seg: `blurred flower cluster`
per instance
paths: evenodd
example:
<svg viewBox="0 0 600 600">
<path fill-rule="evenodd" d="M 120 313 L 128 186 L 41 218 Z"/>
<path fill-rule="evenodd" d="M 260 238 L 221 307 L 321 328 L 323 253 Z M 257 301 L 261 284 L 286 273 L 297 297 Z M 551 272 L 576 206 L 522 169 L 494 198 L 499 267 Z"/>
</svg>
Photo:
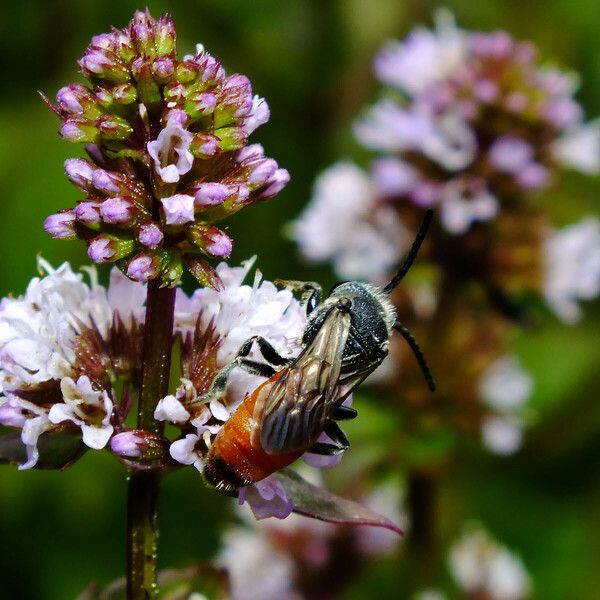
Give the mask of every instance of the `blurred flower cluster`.
<svg viewBox="0 0 600 600">
<path fill-rule="evenodd" d="M 379 283 L 399 264 L 426 209 L 433 208 L 436 216 L 417 264 L 393 298 L 401 319 L 419 340 L 439 384 L 439 394 L 431 400 L 407 350 L 396 343 L 385 372 L 391 388 L 418 423 L 480 432 L 487 448 L 504 455 L 518 450 L 528 415 L 525 404 L 533 389 L 532 380 L 513 355 L 509 344 L 515 332 L 534 321 L 544 304 L 566 323 L 581 318 L 580 302 L 600 295 L 600 222 L 591 216 L 560 230 L 554 227 L 542 201 L 542 192 L 557 181 L 562 170 L 570 167 L 588 175 L 600 171 L 600 124 L 583 122 L 583 111 L 573 96 L 577 86 L 576 76 L 539 63 L 534 45 L 513 40 L 506 32 L 480 33 L 458 29 L 449 13 L 440 11 L 435 30 L 417 28 L 403 41 L 388 41 L 374 59 L 375 76 L 386 86 L 383 98 L 366 110 L 353 129 L 360 144 L 378 153 L 367 172 L 351 162 L 338 162 L 318 177 L 312 201 L 290 230 L 305 258 L 313 262 L 331 262 L 338 277 L 362 278 Z"/>
<path fill-rule="evenodd" d="M 227 257 L 232 250 L 232 239 L 213 224 L 249 205 L 275 196 L 289 180 L 289 175 L 256 144 L 247 145 L 249 135 L 270 117 L 266 100 L 253 94 L 249 78 L 238 74 L 226 75 L 219 61 L 198 45 L 196 53 L 177 59 L 175 28 L 168 14 L 154 20 L 148 12 L 137 12 L 126 29 L 94 36 L 79 65 L 90 86 L 72 83 L 58 90 L 55 103 L 45 100 L 61 120 L 60 136 L 70 141 L 85 143 L 89 159 L 70 159 L 64 164 L 68 179 L 86 195 L 74 209 L 65 209 L 47 218 L 44 229 L 56 239 L 79 238 L 86 241 L 89 257 L 96 263 L 115 262 L 130 279 L 144 281 L 158 277 L 171 286 L 180 281 L 184 261 L 201 284 L 213 283 L 214 273 L 204 257 Z"/>
</svg>

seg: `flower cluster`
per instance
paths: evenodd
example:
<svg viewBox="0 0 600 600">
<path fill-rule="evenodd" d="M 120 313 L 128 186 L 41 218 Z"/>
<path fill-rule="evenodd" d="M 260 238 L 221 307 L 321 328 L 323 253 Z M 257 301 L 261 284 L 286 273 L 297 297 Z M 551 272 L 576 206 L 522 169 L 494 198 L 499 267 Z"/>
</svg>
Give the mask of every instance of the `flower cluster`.
<svg viewBox="0 0 600 600">
<path fill-rule="evenodd" d="M 254 263 L 251 259 L 239 268 L 219 263 L 215 272 L 222 283 L 221 289 L 200 288 L 189 297 L 178 289 L 175 304 L 175 330 L 181 341 L 181 384 L 175 392 L 158 401 L 154 416 L 159 421 L 169 421 L 182 432 L 174 442 L 146 431 L 128 428 L 125 424 L 141 375 L 141 355 L 146 285 L 128 280 L 117 268 L 112 270 L 109 288 L 97 284 L 95 270 L 89 268 L 90 286 L 65 263 L 56 270 L 40 259 L 45 276 L 31 281 L 24 297 L 3 299 L 0 308 L 0 373 L 3 395 L 0 399 L 0 424 L 20 431 L 28 457 L 19 468 L 33 468 L 39 460 L 39 436 L 80 432 L 84 448 L 101 449 L 106 447 L 132 468 L 155 461 L 173 465 L 192 465 L 202 473 L 205 457 L 213 439 L 246 395 L 265 379 L 235 368 L 231 373 L 224 398 L 202 401 L 218 371 L 233 361 L 241 345 L 254 335 L 264 336 L 283 356 L 295 356 L 306 321 L 305 309 L 289 289 L 279 289 L 256 272 L 252 286 L 243 283 Z M 268 478 L 241 491 L 240 502 L 248 501 L 258 519 L 270 516 L 286 518 L 295 507 L 279 480 Z M 340 461 L 341 456 L 322 458 L 306 453 L 306 462 L 330 467 Z"/>
<path fill-rule="evenodd" d="M 580 303 L 600 295 L 600 222 L 591 216 L 563 229 L 554 228 L 538 194 L 556 180 L 562 168 L 573 168 L 589 175 L 600 171 L 600 128 L 597 123 L 584 124 L 582 107 L 574 100 L 575 76 L 540 64 L 532 44 L 514 41 L 506 32 L 483 33 L 460 30 L 447 13 L 441 12 L 434 32 L 420 27 L 403 41 L 389 42 L 374 59 L 375 74 L 387 87 L 385 97 L 367 110 L 353 130 L 360 143 L 379 154 L 367 171 L 347 161 L 334 164 L 317 178 L 311 202 L 290 230 L 307 261 L 330 262 L 340 278 L 362 278 L 380 283 L 387 279 L 405 253 L 427 208 L 436 214 L 416 263 L 401 288 L 392 295 L 400 319 L 419 340 L 438 382 L 437 400 L 430 399 L 411 355 L 401 340 L 392 340 L 388 385 L 417 422 L 428 428 L 434 423 L 482 434 L 484 444 L 492 451 L 505 455 L 518 449 L 527 419 L 524 404 L 532 389 L 531 379 L 510 356 L 510 338 L 517 328 L 532 321 L 527 310 L 539 297 L 561 320 L 571 323 L 581 318 Z M 497 398 L 493 387 L 504 388 L 506 397 Z"/>
<path fill-rule="evenodd" d="M 538 65 L 536 49 L 530 44 L 514 41 L 506 32 L 470 33 L 456 28 L 449 14 L 440 13 L 436 32 L 418 28 L 404 42 L 389 42 L 375 58 L 374 71 L 379 80 L 401 94 L 398 99 L 391 95 L 376 103 L 355 126 L 357 138 L 368 148 L 394 154 L 375 162 L 372 174 L 376 185 L 392 201 L 412 203 L 418 207 L 439 207 L 441 221 L 447 231 L 456 235 L 464 234 L 474 222 L 493 219 L 503 208 L 510 208 L 526 193 L 548 187 L 559 167 L 571 167 L 586 173 L 597 173 L 600 169 L 600 129 L 597 124 L 582 124 L 582 108 L 573 98 L 577 81 L 573 75 Z"/>
<path fill-rule="evenodd" d="M 87 244 L 89 257 L 96 263 L 113 262 L 132 280 L 143 281 L 159 277 L 171 286 L 180 280 L 184 259 L 191 272 L 202 284 L 213 283 L 214 273 L 204 257 L 227 257 L 232 249 L 232 239 L 214 223 L 256 202 L 275 196 L 289 180 L 289 175 L 256 144 L 247 145 L 249 135 L 269 118 L 269 109 L 264 99 L 252 94 L 250 81 L 241 74 L 226 75 L 219 61 L 198 46 L 196 54 L 176 58 L 176 35 L 172 21 L 167 14 L 154 21 L 148 11 L 137 12 L 127 28 L 96 36 L 78 64 L 89 85 L 69 84 L 58 91 L 55 104 L 48 103 L 61 120 L 61 136 L 69 141 L 85 143 L 89 159 L 70 159 L 64 164 L 68 179 L 86 195 L 74 209 L 64 209 L 46 219 L 45 230 L 56 239 L 82 238 Z"/>
</svg>

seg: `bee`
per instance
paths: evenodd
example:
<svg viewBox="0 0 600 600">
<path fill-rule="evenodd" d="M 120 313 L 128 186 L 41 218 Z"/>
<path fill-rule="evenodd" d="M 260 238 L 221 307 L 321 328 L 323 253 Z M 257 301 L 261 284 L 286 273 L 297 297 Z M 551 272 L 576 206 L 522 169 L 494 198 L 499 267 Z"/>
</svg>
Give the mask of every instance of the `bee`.
<svg viewBox="0 0 600 600">
<path fill-rule="evenodd" d="M 229 373 L 236 367 L 268 378 L 246 397 L 217 434 L 209 449 L 204 469 L 204 477 L 208 483 L 226 494 L 236 496 L 240 488 L 256 482 L 289 465 L 306 452 L 327 455 L 340 454 L 350 446 L 337 421 L 355 418 L 357 412 L 343 402 L 361 382 L 378 367 L 387 355 L 393 329 L 401 334 L 412 349 L 431 392 L 435 389 L 434 381 L 420 348 L 410 333 L 396 318 L 396 312 L 389 295 L 405 276 L 416 257 L 432 218 L 432 212 L 428 211 L 416 237 L 399 270 L 389 283 L 382 288 L 356 281 L 343 282 L 334 286 L 329 296 L 320 304 L 321 288 L 316 283 L 282 282 L 301 292 L 308 318 L 301 342 L 301 351 L 297 357 L 290 359 L 280 356 L 268 341 L 257 335 L 241 345 L 235 360 L 217 374 L 207 397 L 219 396 L 224 393 Z M 255 342 L 267 364 L 247 359 Z M 317 441 L 324 431 L 333 443 Z"/>
</svg>

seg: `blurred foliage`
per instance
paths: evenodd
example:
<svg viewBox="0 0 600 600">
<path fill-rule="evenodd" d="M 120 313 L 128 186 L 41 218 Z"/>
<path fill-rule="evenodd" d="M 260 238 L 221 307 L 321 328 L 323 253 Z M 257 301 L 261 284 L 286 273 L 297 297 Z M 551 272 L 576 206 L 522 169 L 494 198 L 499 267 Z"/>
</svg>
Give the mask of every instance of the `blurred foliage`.
<svg viewBox="0 0 600 600">
<path fill-rule="evenodd" d="M 337 158 L 362 156 L 351 136 L 350 121 L 377 93 L 370 70 L 371 56 L 386 37 L 403 35 L 418 22 L 428 22 L 435 5 L 431 1 L 360 0 L 192 0 L 177 3 L 149 0 L 147 4 L 154 14 L 169 10 L 174 14 L 182 52 L 201 40 L 210 52 L 222 59 L 228 71 L 246 73 L 271 106 L 272 118 L 254 137 L 292 174 L 292 182 L 276 200 L 250 209 L 229 222 L 236 244 L 233 263 L 258 253 L 258 263 L 265 276 L 333 281 L 326 269 L 311 269 L 298 262 L 293 245 L 281 237 L 282 228 L 308 200 L 314 175 Z M 536 599 L 596 598 L 600 587 L 600 435 L 599 305 L 589 307 L 586 323 L 570 329 L 558 325 L 526 334 L 515 342 L 523 361 L 536 377 L 534 423 L 524 450 L 510 460 L 484 456 L 478 448 L 455 468 L 451 481 L 441 492 L 443 534 L 451 539 L 464 519 L 480 518 L 497 538 L 521 554 L 535 582 Z M 23 0 L 4 7 L 0 53 L 4 83 L 0 90 L 0 183 L 3 196 L 0 219 L 5 225 L 0 241 L 0 294 L 20 294 L 35 271 L 35 256 L 39 251 L 54 264 L 69 259 L 75 266 L 87 262 L 79 243 L 56 243 L 44 234 L 41 224 L 46 215 L 74 202 L 78 194 L 62 174 L 62 162 L 80 150 L 57 137 L 58 122 L 35 93 L 41 89 L 51 97 L 62 84 L 75 80 L 75 63 L 92 35 L 127 23 L 134 9 L 143 7 L 132 1 Z M 92 578 L 104 585 L 124 574 L 125 484 L 122 468 L 105 454 L 91 453 L 65 473 L 0 471 L 0 574 L 2 597 L 36 599 L 74 599 Z M 580 98 L 589 116 L 600 115 L 600 11 L 593 0 L 548 0 L 540 2 L 454 0 L 446 2 L 462 27 L 488 30 L 502 28 L 538 44 L 542 53 L 581 73 Z M 165 479 L 161 502 L 161 567 L 182 568 L 208 558 L 218 547 L 219 532 L 231 518 L 231 502 L 207 490 L 190 468 Z M 559 223 L 570 222 L 583 212 L 599 213 L 598 181 L 574 176 L 548 197 L 548 206 Z M 349 593 L 349 598 L 399 598 L 400 575 L 393 559 L 386 559 L 370 569 Z M 356 448 L 390 427 L 373 404 L 349 429 Z M 429 447 L 411 452 L 432 452 Z"/>
</svg>

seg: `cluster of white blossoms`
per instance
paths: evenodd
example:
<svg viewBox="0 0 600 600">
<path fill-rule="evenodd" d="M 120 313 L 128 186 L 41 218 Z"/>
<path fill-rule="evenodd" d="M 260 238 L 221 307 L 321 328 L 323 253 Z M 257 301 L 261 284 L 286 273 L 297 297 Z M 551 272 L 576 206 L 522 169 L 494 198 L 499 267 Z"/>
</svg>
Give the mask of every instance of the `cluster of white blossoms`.
<svg viewBox="0 0 600 600">
<path fill-rule="evenodd" d="M 331 262 L 337 274 L 350 279 L 366 278 L 377 282 L 385 277 L 394 266 L 409 240 L 405 229 L 392 207 L 377 204 L 377 191 L 367 174 L 351 162 L 342 162 L 334 165 L 321 174 L 316 181 L 311 205 L 291 229 L 291 235 L 300 246 L 306 259 L 312 262 Z"/>
<path fill-rule="evenodd" d="M 570 323 L 579 317 L 578 300 L 594 298 L 600 293 L 600 222 L 592 217 L 559 231 L 550 229 L 535 203 L 540 191 L 547 189 L 567 167 L 589 175 L 600 172 L 600 121 L 583 122 L 583 110 L 574 97 L 578 79 L 572 74 L 540 64 L 533 44 L 513 40 L 506 32 L 471 32 L 458 28 L 449 12 L 440 11 L 435 30 L 418 28 L 401 41 L 388 41 L 374 59 L 374 74 L 387 87 L 384 95 L 355 124 L 354 132 L 360 144 L 378 153 L 367 171 L 346 160 L 332 165 L 317 178 L 311 202 L 289 230 L 304 258 L 312 262 L 330 262 L 340 278 L 359 278 L 379 282 L 398 264 L 411 239 L 414 224 L 428 207 L 435 210 L 440 229 L 427 237 L 434 244 L 433 261 L 446 265 L 449 252 L 459 257 L 470 252 L 500 282 L 509 281 L 523 261 L 504 260 L 518 235 L 516 222 L 533 238 L 526 252 L 533 263 L 539 253 L 544 272 L 533 274 L 535 288 L 559 318 Z M 475 246 L 472 234 L 477 222 L 487 242 Z"/>
<path fill-rule="evenodd" d="M 485 417 L 482 422 L 482 436 L 485 446 L 494 453 L 501 455 L 508 455 L 517 451 L 522 443 L 524 421 L 522 415 L 523 409 L 533 390 L 533 380 L 530 374 L 524 370 L 515 356 L 507 355 L 496 360 L 484 373 L 479 383 L 479 392 L 481 400 L 492 412 Z"/>
<path fill-rule="evenodd" d="M 516 556 L 492 538 L 480 526 L 469 528 L 451 548 L 449 556 L 449 565 L 452 576 L 459 587 L 466 593 L 477 597 L 481 596 L 493 600 L 523 600 L 529 596 L 531 591 L 531 583 L 530 578 L 520 558 Z"/>
<path fill-rule="evenodd" d="M 104 448 L 113 432 L 112 416 L 114 399 L 109 391 L 101 388 L 86 375 L 78 359 L 77 344 L 85 330 L 95 330 L 105 340 L 109 337 L 117 310 L 121 322 L 126 325 L 144 318 L 144 292 L 117 271 L 113 271 L 108 289 L 97 284 L 94 269 L 89 269 L 91 284 L 86 284 L 81 274 L 75 274 L 67 263 L 54 270 L 46 261 L 39 260 L 39 268 L 47 273 L 31 281 L 24 296 L 4 298 L 0 305 L 0 374 L 3 396 L 0 400 L 0 424 L 22 430 L 22 439 L 27 451 L 27 461 L 19 466 L 24 469 L 34 466 L 38 459 L 37 441 L 43 433 L 58 428 L 65 420 L 81 428 L 84 443 L 91 448 Z"/>
</svg>

